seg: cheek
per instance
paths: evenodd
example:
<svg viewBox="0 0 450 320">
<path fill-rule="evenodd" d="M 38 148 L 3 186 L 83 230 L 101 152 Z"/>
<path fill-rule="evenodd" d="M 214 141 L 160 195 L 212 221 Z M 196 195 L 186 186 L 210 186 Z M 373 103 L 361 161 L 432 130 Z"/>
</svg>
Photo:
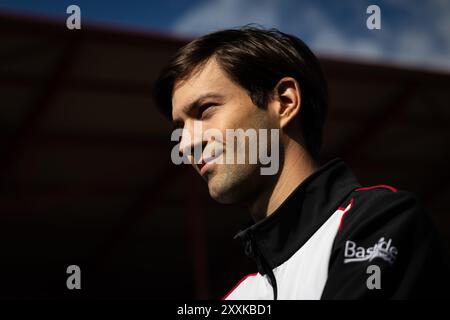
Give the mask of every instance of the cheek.
<svg viewBox="0 0 450 320">
<path fill-rule="evenodd" d="M 241 103 L 242 104 L 237 104 L 230 108 L 228 108 L 221 114 L 219 122 L 223 129 L 229 128 L 233 128 L 235 129 L 240 128 L 244 129 L 251 128 L 259 128 L 264 127 L 267 123 L 267 112 L 251 104 L 247 104 Z"/>
</svg>

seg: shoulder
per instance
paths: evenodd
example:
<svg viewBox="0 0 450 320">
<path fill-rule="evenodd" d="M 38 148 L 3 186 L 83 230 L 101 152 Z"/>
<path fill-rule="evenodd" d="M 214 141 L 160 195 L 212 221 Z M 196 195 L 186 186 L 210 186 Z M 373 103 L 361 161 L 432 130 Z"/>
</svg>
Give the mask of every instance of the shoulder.
<svg viewBox="0 0 450 320">
<path fill-rule="evenodd" d="M 433 296 L 443 296 L 446 286 L 440 283 L 448 283 L 447 271 L 448 263 L 442 244 L 432 220 L 420 198 L 413 193 L 386 186 L 366 187 L 355 189 L 341 206 L 344 212 L 340 227 L 335 238 L 329 264 L 329 279 L 325 290 L 324 297 L 356 298 L 381 296 L 394 298 L 419 297 L 430 295 L 430 290 L 434 290 Z M 383 275 L 383 290 L 367 290 L 366 284 L 368 267 L 376 264 Z"/>
<path fill-rule="evenodd" d="M 372 247 L 379 242 L 389 242 L 402 253 L 399 257 L 406 258 L 420 248 L 424 250 L 437 250 L 440 242 L 439 235 L 428 211 L 419 197 L 412 192 L 406 191 L 383 185 L 375 187 L 366 187 L 355 189 L 347 200 L 348 204 L 334 241 L 333 250 L 343 250 L 350 241 L 364 248 Z"/>
<path fill-rule="evenodd" d="M 416 227 L 421 225 L 424 227 L 431 223 L 430 217 L 421 199 L 411 192 L 402 190 L 386 185 L 379 185 L 375 186 L 363 187 L 354 190 L 346 202 L 342 206 L 347 209 L 341 223 L 340 232 L 345 235 L 354 234 L 369 234 L 381 230 L 398 230 L 403 229 L 412 231 Z"/>
</svg>

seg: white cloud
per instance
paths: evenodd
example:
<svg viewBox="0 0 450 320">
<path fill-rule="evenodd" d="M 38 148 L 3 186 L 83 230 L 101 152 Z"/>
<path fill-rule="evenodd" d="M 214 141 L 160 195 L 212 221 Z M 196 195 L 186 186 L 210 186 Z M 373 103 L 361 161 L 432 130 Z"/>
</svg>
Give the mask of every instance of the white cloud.
<svg viewBox="0 0 450 320">
<path fill-rule="evenodd" d="M 275 2 L 266 0 L 260 1 L 252 0 L 248 1 L 236 0 L 213 0 L 205 2 L 189 11 L 178 21 L 173 28 L 174 32 L 197 35 L 225 28 L 236 27 L 251 23 L 258 23 L 267 27 L 279 25 L 277 6 Z"/>
<path fill-rule="evenodd" d="M 412 5 L 410 1 L 387 0 L 381 1 L 382 30 L 368 31 L 365 26 L 366 6 L 357 1 L 342 3 L 346 5 L 343 18 L 340 8 L 319 2 L 291 0 L 265 1 L 249 0 L 211 0 L 200 4 L 187 12 L 174 26 L 174 32 L 197 35 L 220 29 L 240 26 L 250 23 L 257 23 L 267 27 L 275 27 L 303 38 L 312 48 L 320 53 L 349 57 L 376 59 L 385 61 L 422 67 L 450 70 L 450 1 L 440 0 L 420 1 Z M 360 12 L 362 16 L 356 15 Z"/>
</svg>

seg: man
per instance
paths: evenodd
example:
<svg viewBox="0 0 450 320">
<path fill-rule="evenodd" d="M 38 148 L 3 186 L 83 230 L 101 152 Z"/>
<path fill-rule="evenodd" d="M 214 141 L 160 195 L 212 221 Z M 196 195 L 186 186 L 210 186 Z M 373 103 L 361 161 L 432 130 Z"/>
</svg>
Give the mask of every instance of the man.
<svg viewBox="0 0 450 320">
<path fill-rule="evenodd" d="M 208 185 L 210 196 L 222 203 L 242 203 L 247 206 L 254 221 L 237 235 L 243 242 L 245 254 L 255 261 L 259 272 L 246 277 L 224 298 L 229 299 L 340 299 L 441 297 L 446 289 L 442 284 L 447 271 L 437 237 L 429 218 L 418 200 L 411 194 L 385 185 L 362 187 L 346 164 L 338 158 L 319 167 L 319 155 L 322 139 L 322 130 L 327 107 L 327 95 L 326 84 L 318 60 L 305 44 L 297 38 L 278 31 L 246 27 L 212 33 L 195 40 L 180 49 L 156 81 L 155 96 L 159 108 L 181 130 L 179 148 L 180 154 L 189 160 Z M 278 170 L 272 174 L 262 174 L 263 162 L 250 163 L 251 150 L 234 140 L 222 139 L 230 129 L 246 131 L 273 132 L 278 134 L 275 147 L 263 139 L 258 141 L 258 153 L 262 150 L 277 155 L 280 162 Z M 239 152 L 247 156 L 245 163 L 216 161 L 218 152 L 222 159 L 234 159 Z M 195 133 L 196 128 L 218 132 L 216 136 Z"/>
</svg>

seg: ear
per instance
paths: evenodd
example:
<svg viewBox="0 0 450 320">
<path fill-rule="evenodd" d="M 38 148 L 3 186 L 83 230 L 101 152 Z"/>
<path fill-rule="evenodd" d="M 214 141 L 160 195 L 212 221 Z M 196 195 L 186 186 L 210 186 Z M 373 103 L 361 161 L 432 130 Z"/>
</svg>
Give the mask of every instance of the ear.
<svg viewBox="0 0 450 320">
<path fill-rule="evenodd" d="M 295 119 L 298 114 L 301 106 L 301 92 L 298 83 L 294 78 L 290 77 L 283 77 L 277 84 L 274 89 L 275 100 L 278 104 L 276 110 L 280 123 L 280 128 L 284 128 Z"/>
</svg>

